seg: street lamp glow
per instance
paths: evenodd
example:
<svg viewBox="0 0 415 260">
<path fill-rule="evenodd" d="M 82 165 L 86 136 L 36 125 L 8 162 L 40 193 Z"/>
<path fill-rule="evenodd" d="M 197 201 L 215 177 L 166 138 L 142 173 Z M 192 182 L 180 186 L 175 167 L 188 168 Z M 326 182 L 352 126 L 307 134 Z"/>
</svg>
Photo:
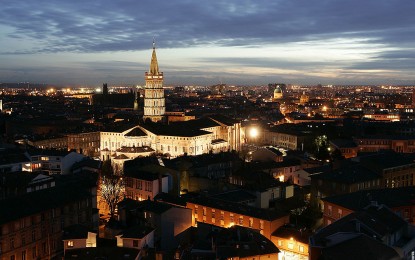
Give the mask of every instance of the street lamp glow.
<svg viewBox="0 0 415 260">
<path fill-rule="evenodd" d="M 257 128 L 251 128 L 249 133 L 250 135 L 250 137 L 255 138 L 257 137 L 259 133 Z"/>
</svg>

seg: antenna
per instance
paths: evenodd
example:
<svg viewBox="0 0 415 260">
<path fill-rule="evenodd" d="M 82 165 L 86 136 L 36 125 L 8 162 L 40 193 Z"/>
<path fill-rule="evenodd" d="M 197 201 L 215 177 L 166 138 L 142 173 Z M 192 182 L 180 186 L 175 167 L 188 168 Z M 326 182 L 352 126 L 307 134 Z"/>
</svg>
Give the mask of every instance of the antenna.
<svg viewBox="0 0 415 260">
<path fill-rule="evenodd" d="M 155 47 L 155 37 L 153 37 L 153 50 Z"/>
</svg>

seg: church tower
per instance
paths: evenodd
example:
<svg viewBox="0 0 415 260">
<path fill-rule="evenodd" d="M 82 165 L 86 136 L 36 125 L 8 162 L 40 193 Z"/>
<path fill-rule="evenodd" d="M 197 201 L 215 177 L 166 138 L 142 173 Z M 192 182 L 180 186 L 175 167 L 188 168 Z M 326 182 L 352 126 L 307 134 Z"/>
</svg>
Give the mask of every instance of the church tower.
<svg viewBox="0 0 415 260">
<path fill-rule="evenodd" d="M 146 81 L 144 100 L 144 120 L 149 119 L 154 122 L 158 122 L 163 120 L 165 113 L 165 102 L 163 84 L 163 72 L 159 72 L 159 69 L 156 54 L 155 46 L 155 42 L 153 40 L 153 49 L 150 67 L 149 71 L 145 73 L 145 83 Z"/>
</svg>

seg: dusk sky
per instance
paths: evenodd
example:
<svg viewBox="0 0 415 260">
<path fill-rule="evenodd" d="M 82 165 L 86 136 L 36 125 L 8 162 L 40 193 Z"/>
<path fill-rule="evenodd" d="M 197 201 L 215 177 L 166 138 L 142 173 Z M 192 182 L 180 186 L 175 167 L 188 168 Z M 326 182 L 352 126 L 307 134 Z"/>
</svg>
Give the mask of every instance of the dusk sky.
<svg viewBox="0 0 415 260">
<path fill-rule="evenodd" d="M 321 0 L 317 1 L 303 0 L 254 0 L 201 1 L 179 0 L 170 1 L 108 0 L 1 0 L 0 15 L 0 82 L 32 82 L 65 85 L 82 85 L 97 86 L 105 82 L 112 84 L 144 84 L 144 73 L 149 67 L 153 37 L 156 39 L 157 53 L 160 69 L 165 74 L 165 85 L 211 85 L 221 83 L 247 85 L 277 82 L 292 84 L 402 84 L 415 85 L 415 0 Z"/>
</svg>

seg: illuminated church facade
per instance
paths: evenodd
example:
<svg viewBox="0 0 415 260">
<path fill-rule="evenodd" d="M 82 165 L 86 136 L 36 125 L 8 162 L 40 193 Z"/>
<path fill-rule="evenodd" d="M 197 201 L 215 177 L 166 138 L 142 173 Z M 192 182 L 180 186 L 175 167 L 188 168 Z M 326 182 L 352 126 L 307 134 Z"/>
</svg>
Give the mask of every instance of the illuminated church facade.
<svg viewBox="0 0 415 260">
<path fill-rule="evenodd" d="M 124 160 L 129 160 L 139 156 L 147 156 L 153 153 L 170 157 L 177 157 L 185 154 L 190 155 L 198 155 L 212 152 L 215 153 L 222 151 L 240 151 L 241 147 L 241 123 L 237 121 L 221 115 L 213 115 L 187 121 L 173 122 L 167 125 L 162 123 L 166 115 L 164 91 L 163 86 L 163 74 L 159 70 L 154 42 L 150 68 L 145 74 L 146 85 L 145 90 L 143 124 L 125 124 L 119 123 L 121 127 L 109 128 L 100 132 L 100 156 L 101 160 L 106 160 L 110 159 L 118 163 L 122 164 Z"/>
</svg>

